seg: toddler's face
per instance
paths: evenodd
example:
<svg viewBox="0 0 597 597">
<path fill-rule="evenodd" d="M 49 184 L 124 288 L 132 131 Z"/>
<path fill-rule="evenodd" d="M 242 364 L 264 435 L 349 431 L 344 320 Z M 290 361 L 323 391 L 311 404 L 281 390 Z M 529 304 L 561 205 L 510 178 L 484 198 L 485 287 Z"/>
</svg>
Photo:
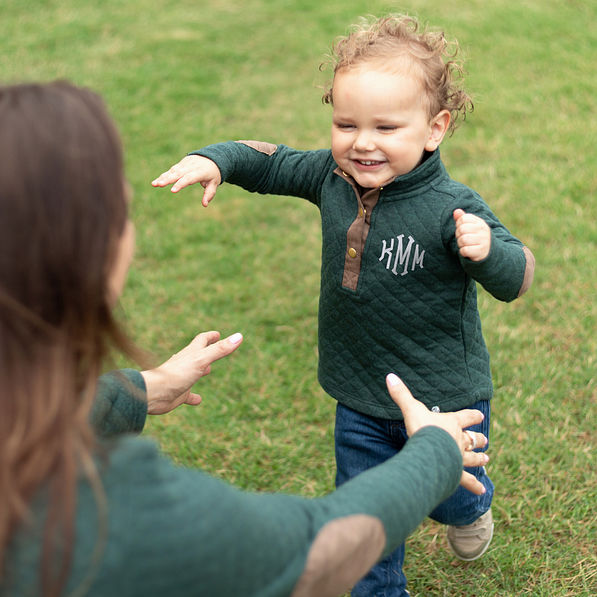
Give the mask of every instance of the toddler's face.
<svg viewBox="0 0 597 597">
<path fill-rule="evenodd" d="M 414 76 L 378 70 L 368 63 L 336 72 L 333 85 L 333 115 L 331 143 L 333 157 L 340 168 L 355 179 L 364 188 L 375 188 L 388 183 L 398 176 L 408 173 L 419 164 L 425 150 L 432 151 L 436 149 L 444 135 L 445 129 L 440 133 L 434 119 L 430 120 L 421 85 Z"/>
</svg>

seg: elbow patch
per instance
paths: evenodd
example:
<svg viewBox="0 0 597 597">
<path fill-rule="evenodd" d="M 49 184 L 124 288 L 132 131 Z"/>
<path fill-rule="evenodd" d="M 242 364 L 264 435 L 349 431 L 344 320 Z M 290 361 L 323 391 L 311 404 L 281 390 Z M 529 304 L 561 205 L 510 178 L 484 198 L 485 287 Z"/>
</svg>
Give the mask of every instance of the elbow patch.
<svg viewBox="0 0 597 597">
<path fill-rule="evenodd" d="M 310 549 L 304 571 L 292 593 L 292 597 L 330 597 L 342 594 L 360 580 L 380 558 L 386 543 L 385 531 L 380 520 L 372 516 L 361 514 L 357 514 L 333 520 L 320 529 Z"/>
<path fill-rule="evenodd" d="M 237 143 L 240 143 L 252 148 L 261 153 L 271 156 L 277 149 L 277 145 L 265 142 L 252 140 L 238 140 Z"/>
<path fill-rule="evenodd" d="M 526 259 L 526 263 L 523 281 L 517 296 L 519 297 L 526 293 L 530 287 L 532 283 L 534 277 L 535 263 L 535 259 L 533 253 L 524 245 L 523 250 Z"/>
</svg>

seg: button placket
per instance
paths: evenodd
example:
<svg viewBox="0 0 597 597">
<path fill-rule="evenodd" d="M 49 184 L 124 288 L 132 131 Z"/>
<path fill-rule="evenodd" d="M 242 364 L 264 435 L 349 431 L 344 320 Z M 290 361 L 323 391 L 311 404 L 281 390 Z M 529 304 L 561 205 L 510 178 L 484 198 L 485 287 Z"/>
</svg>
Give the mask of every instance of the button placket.
<svg viewBox="0 0 597 597">
<path fill-rule="evenodd" d="M 357 213 L 354 220 L 347 230 L 344 269 L 342 280 L 342 286 L 351 290 L 356 290 L 360 276 L 362 263 L 361 262 L 363 252 L 369 231 L 370 222 L 369 222 L 371 210 L 375 205 L 379 197 L 379 193 L 381 189 L 371 189 L 364 194 L 366 201 L 363 201 L 357 186 L 351 178 L 344 172 L 337 168 L 336 173 L 344 176 L 353 188 L 357 201 Z"/>
</svg>

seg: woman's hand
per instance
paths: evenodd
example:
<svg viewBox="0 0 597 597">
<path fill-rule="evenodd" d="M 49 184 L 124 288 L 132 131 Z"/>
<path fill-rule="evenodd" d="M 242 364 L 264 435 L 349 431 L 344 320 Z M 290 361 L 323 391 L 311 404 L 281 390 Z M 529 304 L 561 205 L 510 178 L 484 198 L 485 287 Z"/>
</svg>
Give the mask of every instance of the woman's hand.
<svg viewBox="0 0 597 597">
<path fill-rule="evenodd" d="M 162 174 L 150 183 L 155 187 L 164 187 L 172 184 L 171 192 L 175 193 L 184 188 L 193 184 L 200 183 L 205 189 L 202 200 L 202 206 L 207 207 L 209 203 L 216 195 L 217 188 L 221 182 L 221 173 L 215 162 L 205 157 L 194 155 L 189 155 L 173 166 L 167 171 Z"/>
<path fill-rule="evenodd" d="M 390 396 L 402 411 L 408 435 L 411 436 L 424 426 L 437 426 L 448 432 L 457 443 L 463 457 L 463 464 L 467 467 L 476 467 L 485 465 L 490 458 L 484 453 L 473 452 L 473 448 L 484 448 L 487 444 L 487 439 L 483 434 L 464 430 L 470 426 L 482 422 L 483 414 L 476 410 L 466 409 L 454 412 L 440 413 L 431 412 L 424 404 L 414 398 L 409 390 L 399 377 L 392 373 L 387 376 L 386 381 Z M 463 471 L 460 485 L 478 496 L 485 492 L 484 486 L 470 473 Z"/>
<path fill-rule="evenodd" d="M 190 389 L 198 379 L 210 373 L 213 362 L 227 356 L 236 350 L 244 337 L 239 333 L 234 334 L 224 340 L 220 340 L 220 333 L 216 331 L 210 331 L 199 334 L 185 347 L 157 368 L 141 372 L 146 384 L 148 414 L 164 414 L 173 410 L 182 404 L 196 405 L 201 402 L 201 396 L 190 392 Z"/>
</svg>

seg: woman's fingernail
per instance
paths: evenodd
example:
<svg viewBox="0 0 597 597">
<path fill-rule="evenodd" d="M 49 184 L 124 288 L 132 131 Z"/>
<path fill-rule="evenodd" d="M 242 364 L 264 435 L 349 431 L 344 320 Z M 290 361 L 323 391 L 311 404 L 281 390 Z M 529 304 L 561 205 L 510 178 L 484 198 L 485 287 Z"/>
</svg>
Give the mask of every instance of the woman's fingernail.
<svg viewBox="0 0 597 597">
<path fill-rule="evenodd" d="M 391 373 L 387 375 L 387 382 L 389 386 L 394 386 L 398 384 L 399 380 L 398 376 L 393 373 Z"/>
<path fill-rule="evenodd" d="M 241 333 L 236 333 L 232 335 L 227 339 L 233 344 L 237 344 L 241 341 L 243 337 Z"/>
</svg>

